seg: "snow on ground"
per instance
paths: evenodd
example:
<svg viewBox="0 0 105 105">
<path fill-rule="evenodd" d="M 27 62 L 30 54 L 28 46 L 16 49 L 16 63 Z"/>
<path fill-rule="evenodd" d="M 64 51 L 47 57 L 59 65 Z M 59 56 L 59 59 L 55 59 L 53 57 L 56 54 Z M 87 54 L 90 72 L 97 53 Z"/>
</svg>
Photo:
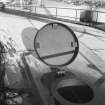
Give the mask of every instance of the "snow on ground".
<svg viewBox="0 0 105 105">
<path fill-rule="evenodd" d="M 0 29 L 4 30 L 9 33 L 9 37 L 10 35 L 16 43 L 17 46 L 18 44 L 18 48 L 17 51 L 32 50 L 34 50 L 34 38 L 36 34 L 37 31 L 46 24 L 48 24 L 37 20 L 33 20 L 17 16 L 10 15 L 2 13 L 0 13 Z M 94 49 L 100 49 L 102 50 L 93 51 L 96 53 L 104 60 L 105 60 L 105 52 L 104 54 L 105 46 L 105 38 L 94 37 L 84 33 L 78 32 L 75 31 L 75 33 L 79 40 L 80 41 L 86 44 L 89 48 Z M 99 76 L 100 78 L 100 74 L 96 71 L 90 69 L 89 70 L 87 66 L 84 66 L 89 63 L 79 54 L 78 55 L 75 61 L 74 65 L 75 67 L 75 64 L 78 64 L 78 66 L 76 66 L 80 68 L 79 70 L 77 67 L 77 71 L 76 70 L 72 72 L 75 72 L 83 74 L 81 77 L 85 78 L 83 79 L 87 81 L 90 80 L 87 78 L 91 77 L 92 79 L 94 76 L 96 80 Z M 101 37 L 104 33 L 105 34 L 104 32 L 94 29 L 88 28 L 90 31 L 96 34 L 99 34 Z M 71 24 L 70 26 L 73 26 L 77 28 L 77 29 L 83 30 L 85 30 L 83 29 L 87 27 L 81 26 L 81 29 L 79 27 L 79 26 Z M 71 67 L 70 64 L 69 67 Z M 81 62 L 78 62 L 79 61 Z M 83 67 L 85 68 L 82 68 Z"/>
<path fill-rule="evenodd" d="M 9 15 L 4 13 L 0 13 L 0 29 L 4 30 L 9 33 L 9 36 L 12 37 L 18 47 L 17 51 L 32 50 L 34 50 L 34 38 L 36 34 L 37 31 L 47 23 L 36 20 L 33 20 L 17 16 Z M 79 53 L 78 55 L 74 62 L 70 65 L 67 66 L 74 69 L 70 69 L 71 71 L 72 72 L 78 75 L 79 74 L 82 78 L 85 82 L 85 80 L 91 82 L 88 80 L 92 80 L 92 82 L 95 82 L 101 75 L 97 70 L 88 68 L 89 67 L 85 64 L 88 64 L 88 61 L 83 58 Z M 92 49 L 100 49 L 104 48 L 105 50 L 105 38 L 101 38 L 101 36 L 98 40 L 97 38 L 84 33 L 78 32 L 75 31 L 76 36 L 78 37 L 79 41 L 81 41 L 86 44 L 86 45 Z M 105 60 L 105 55 L 104 50 L 98 50 L 96 53 L 104 60 Z M 103 35 L 104 33 L 104 32 L 94 29 L 88 28 L 91 32 Z M 36 73 L 35 70 L 38 70 L 38 74 L 39 73 L 39 69 L 32 69 L 32 71 L 31 71 L 34 77 L 35 76 L 34 74 Z M 72 26 L 76 27 L 77 30 L 79 27 L 78 25 L 72 24 L 70 25 L 68 22 L 68 25 Z M 81 31 L 84 30 L 85 26 L 81 26 Z M 41 70 L 44 72 L 43 67 Z M 34 56 L 36 57 L 35 53 Z M 35 66 L 33 65 L 32 65 L 33 67 Z M 30 61 L 29 63 L 31 64 Z M 34 64 L 33 62 L 32 64 Z M 76 66 L 76 70 L 75 68 Z M 35 78 L 36 80 L 36 77 Z"/>
<path fill-rule="evenodd" d="M 17 51 L 32 50 L 34 50 L 34 37 L 37 31 L 38 30 L 47 23 L 41 22 L 37 20 L 32 20 L 25 18 L 21 17 L 21 18 L 17 16 L 9 15 L 1 13 L 0 14 L 0 29 L 2 29 L 8 32 L 13 39 L 14 41 L 15 39 L 15 41 L 18 46 L 18 47 Z M 79 39 L 79 41 L 81 41 L 86 44 L 89 48 L 99 50 L 94 52 L 96 52 L 96 53 L 102 57 L 103 60 L 105 57 L 104 51 L 105 47 L 105 38 L 100 38 L 94 37 L 84 33 L 76 32 L 75 33 Z M 89 30 L 92 31 L 95 33 L 95 34 L 100 32 L 100 36 L 102 33 L 102 35 L 105 33 L 97 30 L 97 31 L 94 29 Z M 74 26 L 78 27 L 75 25 L 74 25 Z"/>
<path fill-rule="evenodd" d="M 34 19 L 33 25 L 27 18 L 21 18 L 21 19 L 17 16 L 13 16 L 0 13 L 0 21 L 1 25 L 0 23 L 0 29 L 2 29 L 6 31 L 10 34 L 11 37 L 12 35 L 13 40 L 15 40 L 16 41 L 19 48 L 18 50 L 23 50 L 21 51 L 25 50 L 26 50 L 26 49 L 22 42 L 24 41 L 22 41 L 22 37 L 25 37 L 21 35 L 28 32 L 25 32 L 25 29 L 28 28 L 34 29 L 34 27 L 37 31 L 39 29 L 44 25 L 46 24 L 39 21 L 35 21 Z M 28 36 L 27 34 L 27 39 L 30 38 L 30 40 L 32 36 L 29 34 Z"/>
</svg>

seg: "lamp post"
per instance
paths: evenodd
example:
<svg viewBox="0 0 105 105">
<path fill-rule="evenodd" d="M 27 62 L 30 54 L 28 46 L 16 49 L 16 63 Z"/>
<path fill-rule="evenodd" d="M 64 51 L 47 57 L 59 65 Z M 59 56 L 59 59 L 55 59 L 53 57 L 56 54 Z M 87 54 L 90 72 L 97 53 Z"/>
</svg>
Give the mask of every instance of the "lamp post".
<svg viewBox="0 0 105 105">
<path fill-rule="evenodd" d="M 44 0 L 41 0 L 41 6 L 44 6 Z"/>
</svg>

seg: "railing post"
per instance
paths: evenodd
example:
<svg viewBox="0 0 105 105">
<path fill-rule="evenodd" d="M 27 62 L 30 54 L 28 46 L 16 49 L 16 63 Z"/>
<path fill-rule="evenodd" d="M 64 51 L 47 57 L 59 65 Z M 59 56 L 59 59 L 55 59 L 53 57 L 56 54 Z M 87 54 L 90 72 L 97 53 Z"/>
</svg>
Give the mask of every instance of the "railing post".
<svg viewBox="0 0 105 105">
<path fill-rule="evenodd" d="M 76 14 L 75 21 L 77 20 L 77 8 L 76 10 Z"/>
<path fill-rule="evenodd" d="M 98 14 L 99 12 L 97 10 L 97 15 L 96 22 L 98 22 Z"/>
<path fill-rule="evenodd" d="M 35 14 L 36 12 L 36 5 L 35 7 Z"/>
<path fill-rule="evenodd" d="M 57 7 L 55 7 L 56 9 L 56 18 L 57 16 Z"/>
</svg>

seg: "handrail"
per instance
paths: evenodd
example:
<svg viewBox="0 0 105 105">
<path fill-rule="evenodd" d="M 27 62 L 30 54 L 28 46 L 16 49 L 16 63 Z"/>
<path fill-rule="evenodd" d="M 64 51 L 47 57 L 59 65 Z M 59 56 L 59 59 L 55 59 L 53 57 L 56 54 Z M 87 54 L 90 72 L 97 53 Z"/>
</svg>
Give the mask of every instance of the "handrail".
<svg viewBox="0 0 105 105">
<path fill-rule="evenodd" d="M 24 9 L 22 10 L 26 11 L 24 10 L 29 10 L 29 11 L 34 13 L 38 13 L 37 10 L 40 9 L 44 9 L 45 11 L 45 8 L 49 13 L 46 12 L 46 14 L 44 11 L 44 14 L 48 15 L 57 16 L 55 17 L 59 16 L 62 17 L 66 18 L 64 17 L 74 19 L 75 21 L 79 21 L 80 17 L 80 13 L 88 9 L 78 9 L 70 8 L 66 7 L 68 8 L 55 7 L 41 6 L 27 5 L 29 6 L 23 5 L 18 5 L 14 4 L 16 5 L 7 5 L 6 7 L 8 8 L 9 7 L 13 9 L 20 8 L 22 8 L 20 10 Z M 92 10 L 90 10 L 94 13 L 96 13 L 96 14 L 94 22 L 99 23 L 97 22 L 102 22 L 100 21 L 99 20 L 100 17 L 99 14 L 100 13 L 104 14 L 105 12 L 104 11 Z M 62 14 L 61 15 L 57 14 L 60 13 L 58 12 L 62 10 L 73 10 L 75 14 L 74 16 L 69 16 L 73 14 L 67 14 L 66 16 Z M 49 10 L 54 9 L 55 9 L 55 13 L 54 11 L 52 12 Z M 49 14 L 50 12 L 52 13 L 50 14 Z M 104 22 L 105 24 L 105 21 Z"/>
<path fill-rule="evenodd" d="M 29 5 L 26 7 L 30 7 L 41 8 L 54 8 L 61 9 L 65 9 L 78 10 L 88 10 L 86 9 L 77 9 L 75 8 L 76 9 L 72 8 L 68 7 L 70 8 L 66 7 L 65 8 L 63 7 L 53 7 L 49 6 L 51 7 L 47 6 L 39 6 Z M 25 5 L 19 5 L 15 4 L 17 5 L 13 4 L 15 5 L 11 5 L 9 6 L 17 7 L 25 7 L 27 6 Z M 96 12 L 105 13 L 105 12 L 97 10 L 92 10 L 90 11 Z M 6 5 L 8 6 L 10 5 Z"/>
</svg>

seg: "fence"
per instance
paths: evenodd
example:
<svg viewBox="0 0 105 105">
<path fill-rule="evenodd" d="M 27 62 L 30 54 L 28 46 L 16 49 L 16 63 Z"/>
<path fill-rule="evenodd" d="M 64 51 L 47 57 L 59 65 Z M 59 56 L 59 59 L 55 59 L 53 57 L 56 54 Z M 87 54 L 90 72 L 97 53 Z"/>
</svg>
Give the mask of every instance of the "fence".
<svg viewBox="0 0 105 105">
<path fill-rule="evenodd" d="M 31 13 L 42 14 L 47 15 L 54 16 L 58 17 L 72 20 L 76 21 L 80 21 L 80 17 L 81 13 L 85 11 L 87 9 L 80 9 L 66 8 L 51 7 L 47 7 L 41 6 L 43 7 L 38 6 L 34 6 L 32 5 L 28 6 L 18 5 L 9 5 L 5 7 L 8 7 L 6 8 L 17 9 L 22 11 L 33 12 Z M 92 15 L 93 13 L 92 18 L 92 20 L 95 22 L 100 22 L 105 23 L 105 12 L 101 11 L 96 11 L 92 10 Z"/>
</svg>

